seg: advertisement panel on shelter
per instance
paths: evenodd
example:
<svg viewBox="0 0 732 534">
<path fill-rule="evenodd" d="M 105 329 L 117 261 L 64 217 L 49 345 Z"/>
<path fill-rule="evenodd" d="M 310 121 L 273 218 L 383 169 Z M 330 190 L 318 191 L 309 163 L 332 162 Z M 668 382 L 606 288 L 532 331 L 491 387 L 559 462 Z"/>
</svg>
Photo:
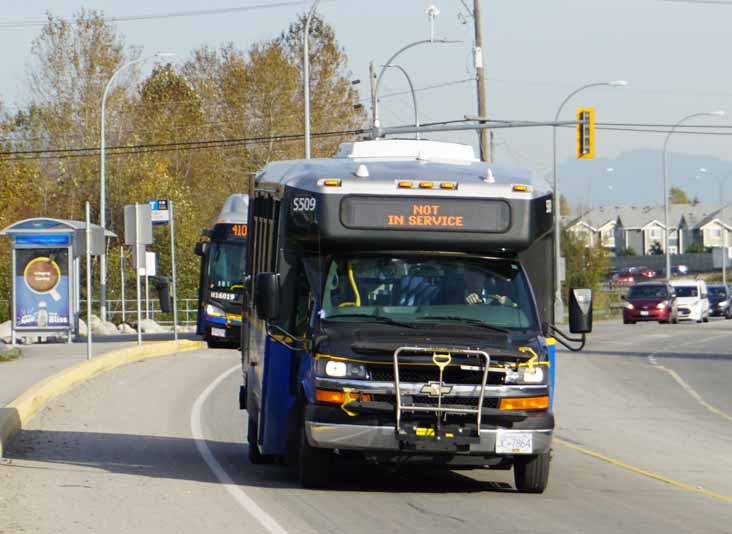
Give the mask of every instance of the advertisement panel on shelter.
<svg viewBox="0 0 732 534">
<path fill-rule="evenodd" d="M 15 328 L 68 329 L 71 323 L 70 312 L 70 285 L 68 268 L 69 252 L 67 248 L 47 249 L 16 249 L 15 312 Z"/>
</svg>

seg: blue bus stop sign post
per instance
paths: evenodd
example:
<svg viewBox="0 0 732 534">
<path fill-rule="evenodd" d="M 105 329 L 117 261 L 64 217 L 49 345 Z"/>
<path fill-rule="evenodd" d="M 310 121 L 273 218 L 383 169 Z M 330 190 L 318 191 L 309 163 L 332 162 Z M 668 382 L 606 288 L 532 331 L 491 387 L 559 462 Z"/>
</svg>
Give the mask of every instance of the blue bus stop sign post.
<svg viewBox="0 0 732 534">
<path fill-rule="evenodd" d="M 155 200 L 148 200 L 148 204 L 150 205 L 151 209 L 152 225 L 160 225 L 169 224 L 171 211 L 170 208 L 170 200 L 157 199 Z"/>
<path fill-rule="evenodd" d="M 174 339 L 178 340 L 178 329 L 177 285 L 176 270 L 175 241 L 175 226 L 173 201 L 165 199 L 148 200 L 151 210 L 151 219 L 153 225 L 159 225 L 170 224 L 170 234 L 171 264 L 172 274 L 171 279 L 172 283 L 173 313 L 173 325 Z"/>
</svg>

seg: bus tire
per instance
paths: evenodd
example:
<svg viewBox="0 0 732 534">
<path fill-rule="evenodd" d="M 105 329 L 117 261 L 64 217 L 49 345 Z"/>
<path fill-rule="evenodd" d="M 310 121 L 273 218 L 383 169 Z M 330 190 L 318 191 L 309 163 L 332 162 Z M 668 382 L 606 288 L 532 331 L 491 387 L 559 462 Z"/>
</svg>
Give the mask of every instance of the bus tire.
<svg viewBox="0 0 732 534">
<path fill-rule="evenodd" d="M 300 482 L 303 487 L 313 489 L 318 488 L 322 488 L 328 485 L 331 460 L 331 454 L 330 450 L 312 447 L 307 440 L 304 421 L 300 429 L 299 457 L 298 458 L 298 473 Z"/>
<path fill-rule="evenodd" d="M 225 348 L 226 346 L 225 344 L 217 340 L 210 338 L 206 338 L 207 345 L 209 349 L 214 349 Z"/>
<path fill-rule="evenodd" d="M 550 452 L 537 455 L 523 456 L 515 456 L 514 465 L 514 477 L 516 489 L 520 492 L 525 493 L 543 493 L 548 485 L 548 481 L 550 468 Z"/>
<path fill-rule="evenodd" d="M 248 421 L 248 430 L 247 434 L 248 448 L 248 457 L 251 463 L 256 465 L 263 464 L 270 464 L 274 462 L 274 457 L 267 455 L 263 455 L 259 450 L 257 443 L 258 428 L 256 422 L 250 417 Z"/>
</svg>

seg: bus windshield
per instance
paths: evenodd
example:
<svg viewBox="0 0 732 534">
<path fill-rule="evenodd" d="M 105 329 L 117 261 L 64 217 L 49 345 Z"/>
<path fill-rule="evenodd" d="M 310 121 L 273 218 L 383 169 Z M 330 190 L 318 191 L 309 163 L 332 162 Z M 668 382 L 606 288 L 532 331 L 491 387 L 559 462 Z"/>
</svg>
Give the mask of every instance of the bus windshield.
<svg viewBox="0 0 732 534">
<path fill-rule="evenodd" d="M 407 323 L 452 322 L 506 329 L 538 330 L 536 310 L 526 277 L 517 262 L 500 259 L 473 259 L 444 257 L 386 256 L 337 257 L 331 262 L 325 282 L 321 317 L 330 321 L 369 321 L 369 316 Z"/>
<path fill-rule="evenodd" d="M 246 243 L 220 242 L 212 242 L 210 251 L 208 279 L 209 289 L 232 290 L 241 290 L 243 273 L 245 269 L 245 263 Z"/>
</svg>

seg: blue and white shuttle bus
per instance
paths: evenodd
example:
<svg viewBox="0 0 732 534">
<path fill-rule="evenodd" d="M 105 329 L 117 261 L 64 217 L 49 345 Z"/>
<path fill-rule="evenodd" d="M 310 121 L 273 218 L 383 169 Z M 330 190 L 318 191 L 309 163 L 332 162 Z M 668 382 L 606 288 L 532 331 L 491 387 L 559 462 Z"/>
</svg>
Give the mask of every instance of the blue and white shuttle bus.
<svg viewBox="0 0 732 534">
<path fill-rule="evenodd" d="M 296 466 L 301 483 L 307 487 L 322 486 L 338 474 L 329 469 L 335 454 L 376 462 L 415 461 L 434 467 L 513 469 L 516 487 L 525 492 L 543 492 L 548 482 L 554 420 L 553 406 L 554 372 L 552 198 L 522 175 L 477 161 L 471 147 L 430 141 L 378 140 L 343 144 L 336 158 L 272 163 L 259 174 L 250 188 L 248 276 L 244 283 L 242 343 L 243 380 L 239 405 L 247 410 L 250 461 L 261 464 L 280 458 Z M 570 290 L 570 331 L 583 334 L 591 330 L 591 291 Z"/>
</svg>

